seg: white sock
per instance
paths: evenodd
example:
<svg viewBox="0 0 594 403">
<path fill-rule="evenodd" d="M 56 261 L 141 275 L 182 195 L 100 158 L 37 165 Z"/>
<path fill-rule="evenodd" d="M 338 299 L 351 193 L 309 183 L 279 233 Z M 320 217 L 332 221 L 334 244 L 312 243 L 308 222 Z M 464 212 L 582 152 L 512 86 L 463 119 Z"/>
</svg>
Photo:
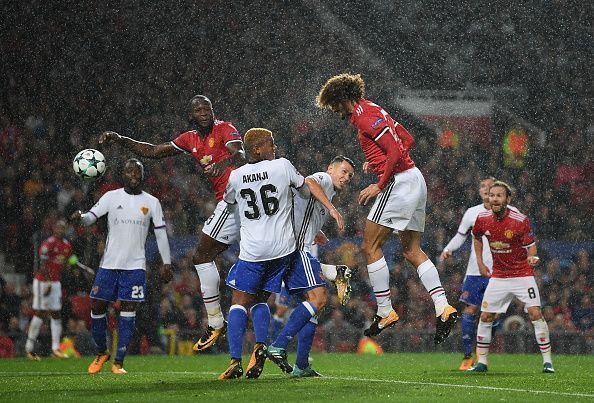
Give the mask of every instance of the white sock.
<svg viewBox="0 0 594 403">
<path fill-rule="evenodd" d="M 493 322 L 484 322 L 480 319 L 477 331 L 477 343 L 478 362 L 487 365 L 487 359 L 492 336 L 492 330 Z"/>
<path fill-rule="evenodd" d="M 448 304 L 445 291 L 442 286 L 440 280 L 439 275 L 435 266 L 430 260 L 427 260 L 417 267 L 417 272 L 421 281 L 426 289 L 430 294 L 435 306 L 436 316 L 440 316 Z"/>
<path fill-rule="evenodd" d="M 37 340 L 43 320 L 39 316 L 34 315 L 31 320 L 29 326 L 27 339 L 25 349 L 28 353 L 34 351 L 35 341 Z"/>
<path fill-rule="evenodd" d="M 337 274 L 336 265 L 321 264 L 321 267 L 324 278 L 330 281 L 334 281 L 336 278 Z"/>
<path fill-rule="evenodd" d="M 50 323 L 51 332 L 52 346 L 52 350 L 59 350 L 60 348 L 60 342 L 62 331 L 62 323 L 61 319 L 55 319 L 51 318 Z"/>
<path fill-rule="evenodd" d="M 367 267 L 370 280 L 377 303 L 377 315 L 386 318 L 392 309 L 390 289 L 389 286 L 389 270 L 384 257 L 382 255 L 382 258 L 375 262 L 367 265 Z"/>
<path fill-rule="evenodd" d="M 221 309 L 219 291 L 220 277 L 214 261 L 211 262 L 195 265 L 195 268 L 200 279 L 200 286 L 208 317 L 208 324 L 215 329 L 219 329 L 223 327 L 224 321 L 223 315 Z"/>
<path fill-rule="evenodd" d="M 551 354 L 551 345 L 550 340 L 549 329 L 546 321 L 542 318 L 532 322 L 534 329 L 536 340 L 542 354 L 543 359 L 543 363 L 552 363 Z"/>
</svg>

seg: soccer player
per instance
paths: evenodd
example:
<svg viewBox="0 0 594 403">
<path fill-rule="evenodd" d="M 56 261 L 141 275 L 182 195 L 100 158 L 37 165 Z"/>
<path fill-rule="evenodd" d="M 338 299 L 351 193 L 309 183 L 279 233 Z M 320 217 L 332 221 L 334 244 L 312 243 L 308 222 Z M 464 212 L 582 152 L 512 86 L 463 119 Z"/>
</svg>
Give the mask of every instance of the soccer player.
<svg viewBox="0 0 594 403">
<path fill-rule="evenodd" d="M 476 328 L 479 310 L 489 278 L 481 275 L 478 267 L 474 243 L 472 243 L 460 300 L 466 305 L 462 314 L 462 337 L 464 357 L 458 370 L 464 371 L 470 369 L 474 363 L 472 356 L 473 347 L 476 337 Z M 467 209 L 463 216 L 456 235 L 452 238 L 443 250 L 440 257 L 442 261 L 449 257 L 464 244 L 474 224 L 479 213 L 490 211 L 489 196 L 489 190 L 495 181 L 493 177 L 488 176 L 479 181 L 479 193 L 482 203 Z M 491 271 L 492 265 L 492 258 L 487 239 L 483 235 L 483 261 Z M 514 206 L 508 206 L 510 210 L 518 211 Z M 497 323 L 494 323 L 494 330 Z"/>
<path fill-rule="evenodd" d="M 239 212 L 241 223 L 240 252 L 237 262 L 232 266 L 225 283 L 233 288 L 232 303 L 228 316 L 228 340 L 231 359 L 229 367 L 220 375 L 218 379 L 231 379 L 243 376 L 242 359 L 242 341 L 246 326 L 249 309 L 251 313 L 256 342 L 246 372 L 246 378 L 258 378 L 262 371 L 266 357 L 266 343 L 270 318 L 270 311 L 266 302 L 270 294 L 280 292 L 283 274 L 295 257 L 296 243 L 292 222 L 293 204 L 291 188 L 300 189 L 306 181 L 288 160 L 283 158 L 275 159 L 275 148 L 273 136 L 269 130 L 261 128 L 252 128 L 245 133 L 244 141 L 250 162 L 231 173 L 224 200 Z M 324 204 L 330 214 L 337 222 L 340 228 L 344 227 L 342 217 L 327 199 Z M 307 184 L 308 188 L 314 197 L 322 197 L 318 189 Z"/>
<path fill-rule="evenodd" d="M 193 262 L 200 280 L 201 292 L 208 316 L 208 327 L 194 346 L 194 351 L 203 351 L 211 347 L 226 330 L 226 324 L 221 310 L 219 293 L 220 277 L 214 259 L 236 240 L 239 234 L 239 226 L 238 217 L 227 210 L 227 205 L 222 200 L 230 173 L 237 166 L 246 162 L 240 134 L 231 123 L 215 119 L 211 101 L 203 95 L 196 95 L 189 101 L 189 120 L 196 125 L 196 129 L 184 132 L 172 141 L 157 145 L 138 141 L 111 131 L 103 132 L 98 143 L 108 144 L 114 142 L 142 157 L 153 158 L 162 158 L 189 153 L 196 159 L 198 169 L 208 177 L 218 203 L 213 213 L 205 223 L 193 257 Z"/>
<path fill-rule="evenodd" d="M 62 330 L 61 304 L 62 294 L 60 279 L 62 270 L 68 258 L 72 253 L 72 247 L 70 243 L 64 236 L 66 225 L 65 221 L 59 219 L 53 226 L 51 236 L 43 241 L 39 249 L 40 266 L 33 280 L 33 302 L 32 307 L 35 313 L 30 321 L 25 349 L 27 358 L 38 362 L 41 358 L 34 351 L 35 343 L 39 334 L 43 319 L 47 317 L 49 312 L 52 346 L 52 356 L 56 358 L 67 358 L 60 350 L 60 342 Z"/>
<path fill-rule="evenodd" d="M 467 371 L 474 372 L 488 372 L 487 360 L 492 334 L 491 328 L 497 314 L 506 312 L 513 298 L 517 297 L 524 304 L 534 328 L 536 339 L 543 357 L 543 373 L 554 373 L 551 357 L 551 347 L 548 326 L 542 315 L 539 291 L 535 281 L 533 268 L 539 261 L 537 250 L 529 219 L 521 213 L 507 208 L 512 196 L 510 185 L 497 180 L 490 188 L 489 199 L 491 210 L 479 214 L 472 229 L 478 267 L 482 276 L 491 277 L 484 294 L 481 306 L 481 314 L 477 331 L 477 346 L 478 364 Z M 493 258 L 493 270 L 491 275 L 488 267 L 483 260 L 483 236 L 486 236 Z"/>
<path fill-rule="evenodd" d="M 129 342 L 134 332 L 136 311 L 139 303 L 144 301 L 146 292 L 146 269 L 145 244 L 151 220 L 154 226 L 154 231 L 163 266 L 162 271 L 162 281 L 169 282 L 173 275 L 170 255 L 170 251 L 161 204 L 158 199 L 142 190 L 144 175 L 144 167 L 138 159 L 130 159 L 125 164 L 123 175 L 124 187 L 105 193 L 87 213 L 77 211 L 71 215 L 71 220 L 80 220 L 84 226 L 92 225 L 102 216 L 107 215 L 108 231 L 107 244 L 89 296 L 93 299 L 91 315 L 91 332 L 99 353 L 88 368 L 88 374 L 96 374 L 111 357 L 107 347 L 107 319 L 106 314 L 109 303 L 116 300 L 121 301 L 121 307 L 118 328 L 118 339 L 116 355 L 111 369 L 114 374 L 126 374 L 123 364 Z"/>
<path fill-rule="evenodd" d="M 377 175 L 379 180 L 361 191 L 358 200 L 360 205 L 366 205 L 372 198 L 376 199 L 368 215 L 364 231 L 362 247 L 367 263 L 367 268 L 377 303 L 377 312 L 370 327 L 363 332 L 367 336 L 376 336 L 384 329 L 395 325 L 399 318 L 392 306 L 389 284 L 389 270 L 382 251 L 383 245 L 393 232 L 398 232 L 404 256 L 416 269 L 420 279 L 434 302 L 436 317 L 436 332 L 434 341 L 437 345 L 446 339 L 457 319 L 459 313 L 448 302 L 436 268 L 419 246 L 425 223 L 425 211 L 427 192 L 425 181 L 420 171 L 409 156 L 409 151 L 414 144 L 414 140 L 407 130 L 382 108 L 364 98 L 364 82 L 361 76 L 344 73 L 329 79 L 321 89 L 316 101 L 319 107 L 328 109 L 346 119 L 358 130 L 358 138 L 369 166 Z"/>
<path fill-rule="evenodd" d="M 297 237 L 297 247 L 299 252 L 294 265 L 285 275 L 284 283 L 290 294 L 298 296 L 304 301 L 297 305 L 290 316 L 286 325 L 268 349 L 267 356 L 284 371 L 295 377 L 311 377 L 320 375 L 309 365 L 309 356 L 317 324 L 317 315 L 326 305 L 328 296 L 325 282 L 322 277 L 322 268 L 320 263 L 311 252 L 311 248 L 323 225 L 328 215 L 328 209 L 315 197 L 302 193 L 294 193 L 294 220 Z M 345 188 L 352 178 L 354 173 L 354 163 L 348 157 L 338 156 L 333 159 L 325 172 L 318 172 L 306 178 L 306 182 L 310 188 L 317 188 L 319 193 L 323 192 L 329 204 L 336 193 Z M 290 341 L 297 335 L 298 339 L 296 365 L 293 367 L 288 363 L 286 349 Z M 339 266 L 338 269 L 344 271 L 346 266 Z"/>
</svg>

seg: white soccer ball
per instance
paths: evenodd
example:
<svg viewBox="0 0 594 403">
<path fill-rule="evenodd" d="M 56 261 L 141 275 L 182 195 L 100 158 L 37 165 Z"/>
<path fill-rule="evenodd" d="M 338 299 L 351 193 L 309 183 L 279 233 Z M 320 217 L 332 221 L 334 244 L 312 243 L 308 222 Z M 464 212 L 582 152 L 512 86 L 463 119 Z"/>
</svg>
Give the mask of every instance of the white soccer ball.
<svg viewBox="0 0 594 403">
<path fill-rule="evenodd" d="M 84 180 L 88 182 L 94 181 L 102 177 L 106 170 L 105 156 L 100 151 L 93 149 L 86 149 L 79 152 L 75 157 L 73 161 L 73 168 L 75 173 Z"/>
</svg>

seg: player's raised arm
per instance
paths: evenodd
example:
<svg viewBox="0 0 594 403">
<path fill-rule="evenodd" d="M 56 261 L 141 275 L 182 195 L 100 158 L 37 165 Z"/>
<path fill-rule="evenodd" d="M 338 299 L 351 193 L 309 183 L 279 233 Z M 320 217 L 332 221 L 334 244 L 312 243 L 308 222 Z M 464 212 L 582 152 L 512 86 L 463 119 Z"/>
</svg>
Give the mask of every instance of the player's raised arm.
<svg viewBox="0 0 594 403">
<path fill-rule="evenodd" d="M 305 180 L 305 184 L 306 184 L 309 190 L 311 195 L 327 208 L 331 217 L 336 221 L 339 230 L 344 231 L 344 221 L 342 216 L 335 207 L 329 199 L 321 186 L 316 180 L 311 177 L 307 177 Z"/>
<path fill-rule="evenodd" d="M 107 144 L 116 143 L 131 151 L 138 156 L 157 159 L 172 156 L 178 154 L 180 151 L 170 142 L 157 145 L 145 142 L 138 141 L 128 137 L 119 135 L 117 132 L 111 131 L 105 131 L 100 135 L 99 144 Z"/>
</svg>

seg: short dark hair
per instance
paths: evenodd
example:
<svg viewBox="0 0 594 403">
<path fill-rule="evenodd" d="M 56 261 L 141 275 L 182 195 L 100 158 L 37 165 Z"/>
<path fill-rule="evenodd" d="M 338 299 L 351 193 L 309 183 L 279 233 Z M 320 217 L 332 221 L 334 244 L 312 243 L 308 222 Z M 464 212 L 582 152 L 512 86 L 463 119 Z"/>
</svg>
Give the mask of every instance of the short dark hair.
<svg viewBox="0 0 594 403">
<path fill-rule="evenodd" d="M 136 164 L 140 166 L 141 168 L 142 176 L 144 179 L 145 170 L 144 165 L 139 159 L 135 158 L 130 158 L 125 162 L 124 167 L 125 167 L 130 163 Z"/>
<path fill-rule="evenodd" d="M 196 95 L 192 97 L 189 102 L 188 105 L 190 109 L 193 107 L 194 103 L 198 102 L 203 103 L 207 103 L 211 105 L 212 107 L 212 102 L 206 96 L 202 95 Z"/>
<path fill-rule="evenodd" d="M 491 189 L 494 187 L 501 187 L 505 189 L 506 191 L 506 195 L 507 197 L 511 197 L 513 192 L 511 186 L 506 183 L 498 180 L 494 182 L 494 184 L 489 188 Z"/>
<path fill-rule="evenodd" d="M 339 156 L 335 156 L 331 161 L 329 165 L 333 165 L 332 164 L 345 162 L 345 161 L 351 165 L 354 170 L 356 168 L 355 165 L 355 164 L 351 159 L 347 157 L 342 155 L 337 155 Z"/>
</svg>

